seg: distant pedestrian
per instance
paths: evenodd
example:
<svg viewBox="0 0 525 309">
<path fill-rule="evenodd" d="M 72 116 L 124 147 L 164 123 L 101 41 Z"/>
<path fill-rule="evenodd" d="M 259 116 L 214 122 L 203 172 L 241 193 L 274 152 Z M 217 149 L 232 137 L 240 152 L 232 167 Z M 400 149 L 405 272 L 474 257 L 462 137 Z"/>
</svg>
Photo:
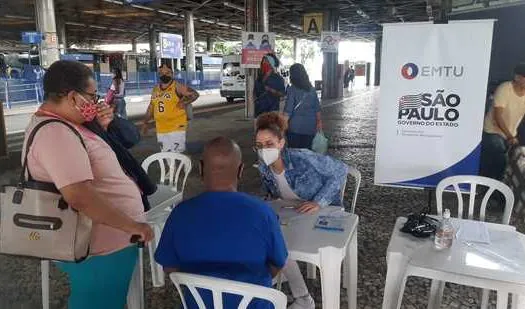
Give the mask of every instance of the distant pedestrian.
<svg viewBox="0 0 525 309">
<path fill-rule="evenodd" d="M 311 149 L 313 140 L 317 132 L 322 130 L 322 124 L 320 104 L 315 88 L 311 85 L 308 74 L 302 64 L 295 64 L 290 67 L 290 79 L 291 85 L 287 90 L 287 96 L 284 112 L 288 117 L 289 126 L 287 134 L 287 140 L 289 148 L 300 148 Z"/>
<path fill-rule="evenodd" d="M 114 96 L 113 103 L 115 107 L 115 112 L 118 116 L 122 118 L 127 119 L 127 114 L 125 98 L 125 81 L 124 81 L 121 69 L 115 67 L 114 71 L 114 75 L 110 89 L 114 92 Z"/>
<path fill-rule="evenodd" d="M 353 83 L 355 78 L 355 71 L 353 66 L 349 66 L 349 61 L 345 61 L 345 67 L 344 84 L 344 88 L 349 88 L 349 87 L 351 83 L 353 87 Z"/>
<path fill-rule="evenodd" d="M 44 69 L 39 65 L 33 67 L 33 71 L 35 78 L 35 85 L 37 96 L 37 103 L 40 104 L 44 101 L 43 92 L 43 85 L 42 81 L 45 72 Z"/>
<path fill-rule="evenodd" d="M 142 130 L 144 135 L 147 131 L 148 127 L 148 123 L 151 119 L 155 119 L 157 136 L 163 152 L 176 152 L 181 153 L 186 150 L 186 133 L 188 122 L 186 107 L 196 101 L 199 96 L 198 92 L 187 86 L 173 80 L 173 71 L 168 65 L 164 64 L 159 68 L 159 74 L 160 84 L 154 88 L 151 97 L 151 101 L 145 117 Z"/>
<path fill-rule="evenodd" d="M 279 111 L 279 106 L 280 98 L 284 96 L 285 92 L 285 87 L 284 80 L 276 71 L 279 65 L 279 60 L 274 54 L 270 53 L 263 57 L 261 63 L 259 76 L 255 83 L 255 117 L 258 117 L 262 113 L 274 111 Z"/>
</svg>

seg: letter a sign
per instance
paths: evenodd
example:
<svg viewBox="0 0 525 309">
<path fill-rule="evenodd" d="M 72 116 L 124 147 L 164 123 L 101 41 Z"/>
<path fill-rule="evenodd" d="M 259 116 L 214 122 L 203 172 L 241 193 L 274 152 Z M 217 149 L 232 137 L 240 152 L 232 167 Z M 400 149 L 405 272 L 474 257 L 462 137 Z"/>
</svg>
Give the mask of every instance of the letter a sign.
<svg viewBox="0 0 525 309">
<path fill-rule="evenodd" d="M 309 34 L 320 34 L 323 26 L 323 14 L 321 13 L 310 13 L 304 15 L 303 28 L 304 33 Z"/>
</svg>

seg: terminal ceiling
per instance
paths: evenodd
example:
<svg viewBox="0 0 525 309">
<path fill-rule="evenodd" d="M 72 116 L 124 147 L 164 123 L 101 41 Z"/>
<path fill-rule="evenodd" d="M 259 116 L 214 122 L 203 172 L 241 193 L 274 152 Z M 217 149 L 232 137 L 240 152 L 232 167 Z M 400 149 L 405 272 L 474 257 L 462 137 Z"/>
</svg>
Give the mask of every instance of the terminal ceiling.
<svg viewBox="0 0 525 309">
<path fill-rule="evenodd" d="M 240 40 L 240 34 L 244 26 L 244 0 L 158 0 L 142 5 L 127 5 L 121 0 L 55 0 L 57 22 L 66 22 L 66 31 L 69 44 L 129 43 L 133 39 L 142 42 L 148 42 L 148 28 L 153 24 L 158 31 L 183 34 L 186 11 L 194 11 L 196 39 L 204 41 L 208 38 L 218 41 Z M 426 21 L 438 11 L 439 5 L 434 4 L 435 0 L 269 0 L 270 30 L 285 38 L 316 38 L 305 36 L 302 31 L 302 17 L 304 13 L 315 12 L 331 9 L 338 10 L 340 17 L 340 30 L 346 39 L 373 40 L 381 31 L 380 24 L 391 22 Z M 35 31 L 34 0 L 0 0 L 0 40 L 13 42 L 19 41 L 21 31 Z"/>
</svg>

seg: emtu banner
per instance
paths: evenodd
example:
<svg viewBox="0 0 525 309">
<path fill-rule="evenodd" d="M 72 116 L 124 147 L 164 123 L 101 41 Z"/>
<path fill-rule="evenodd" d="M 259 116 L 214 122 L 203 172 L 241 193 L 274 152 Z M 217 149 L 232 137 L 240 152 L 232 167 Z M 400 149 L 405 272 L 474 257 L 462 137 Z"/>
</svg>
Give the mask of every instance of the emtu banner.
<svg viewBox="0 0 525 309">
<path fill-rule="evenodd" d="M 419 23 L 385 24 L 383 30 L 383 36 L 380 97 L 377 130 L 375 177 L 375 184 L 417 187 L 435 187 L 441 179 L 456 175 L 478 175 L 482 132 L 494 20 L 452 21 L 448 24 Z"/>
</svg>

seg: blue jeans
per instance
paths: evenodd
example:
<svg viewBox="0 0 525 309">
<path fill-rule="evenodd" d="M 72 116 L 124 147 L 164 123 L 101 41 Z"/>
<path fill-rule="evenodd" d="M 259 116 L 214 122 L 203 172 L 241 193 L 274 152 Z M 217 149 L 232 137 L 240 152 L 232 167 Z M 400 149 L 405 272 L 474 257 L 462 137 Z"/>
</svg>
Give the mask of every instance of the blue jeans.
<svg viewBox="0 0 525 309">
<path fill-rule="evenodd" d="M 482 143 L 480 163 L 480 175 L 500 181 L 503 179 L 505 170 L 508 163 L 508 158 L 507 153 L 509 146 L 506 140 L 498 134 L 495 134 L 483 132 L 482 139 Z"/>
</svg>

